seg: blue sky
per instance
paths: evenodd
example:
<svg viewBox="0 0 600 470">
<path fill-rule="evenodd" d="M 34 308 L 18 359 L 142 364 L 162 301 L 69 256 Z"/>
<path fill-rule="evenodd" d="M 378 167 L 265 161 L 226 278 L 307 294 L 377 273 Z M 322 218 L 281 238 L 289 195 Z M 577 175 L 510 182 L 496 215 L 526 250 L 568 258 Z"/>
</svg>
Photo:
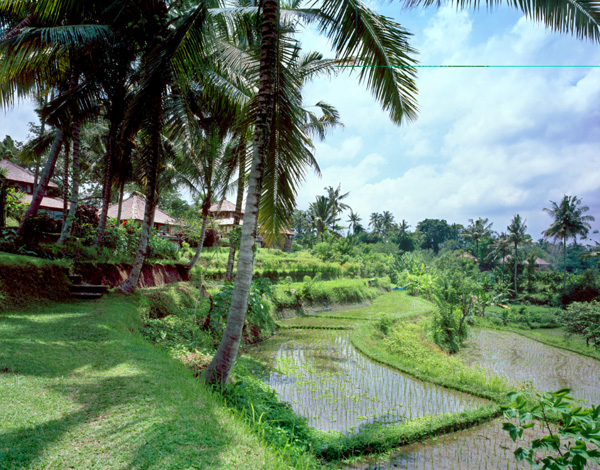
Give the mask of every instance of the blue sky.
<svg viewBox="0 0 600 470">
<path fill-rule="evenodd" d="M 397 220 L 406 219 L 414 228 L 418 221 L 427 218 L 441 218 L 466 225 L 469 218 L 488 217 L 497 231 L 504 231 L 514 214 L 519 213 L 526 218 L 530 233 L 536 240 L 551 221 L 542 209 L 566 194 L 579 196 L 598 220 L 592 228 L 600 229 L 600 68 L 508 68 L 419 68 L 418 82 L 420 115 L 416 122 L 399 127 L 393 125 L 366 91 L 346 74 L 314 82 L 305 88 L 306 102 L 311 103 L 324 99 L 338 108 L 345 127 L 332 133 L 325 142 L 316 144 L 316 156 L 323 174 L 321 179 L 310 174 L 300 192 L 298 204 L 303 210 L 327 186 L 342 183 L 342 191 L 349 191 L 348 204 L 367 221 L 371 212 L 391 211 Z M 373 6 L 379 11 L 394 18 L 414 35 L 410 43 L 419 51 L 418 61 L 425 65 L 600 65 L 600 49 L 591 43 L 549 32 L 541 25 L 526 21 L 518 11 L 501 7 L 493 11 L 460 11 L 450 8 L 405 11 L 393 3 Z M 306 47 L 327 52 L 327 42 L 308 30 L 303 41 Z"/>
<path fill-rule="evenodd" d="M 323 174 L 321 179 L 310 173 L 299 192 L 298 207 L 303 210 L 328 186 L 342 185 L 342 191 L 349 191 L 348 204 L 367 221 L 371 212 L 391 211 L 397 220 L 406 219 L 412 227 L 424 218 L 442 218 L 451 222 L 467 224 L 469 218 L 488 217 L 497 231 L 504 231 L 516 212 L 527 218 L 528 231 L 536 240 L 551 221 L 542 209 L 566 194 L 579 196 L 597 219 L 592 229 L 600 229 L 600 68 L 580 67 L 540 68 L 419 68 L 418 79 L 419 120 L 400 127 L 393 125 L 366 90 L 345 72 L 331 79 L 320 79 L 306 86 L 305 99 L 308 104 L 324 100 L 338 108 L 345 127 L 331 133 L 325 142 L 316 144 L 316 156 Z M 418 60 L 422 65 L 600 65 L 600 48 L 588 42 L 547 31 L 542 25 L 525 20 L 518 11 L 503 7 L 494 10 L 462 11 L 447 7 L 406 11 L 394 2 L 372 4 L 372 8 L 395 19 L 413 34 L 411 45 L 419 51 Z M 27 135 L 27 122 L 37 119 L 30 106 L 23 105 L 6 114 L 0 111 L 0 137 L 8 133 L 20 141 Z M 323 51 L 329 57 L 327 41 L 307 29 L 300 38 L 307 49 Z"/>
</svg>

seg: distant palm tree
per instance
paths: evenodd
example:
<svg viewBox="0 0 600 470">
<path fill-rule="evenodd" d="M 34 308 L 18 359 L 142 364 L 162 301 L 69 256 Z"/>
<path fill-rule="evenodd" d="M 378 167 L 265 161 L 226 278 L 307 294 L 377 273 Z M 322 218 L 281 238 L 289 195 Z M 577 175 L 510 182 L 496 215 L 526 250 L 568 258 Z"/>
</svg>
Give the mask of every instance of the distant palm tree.
<svg viewBox="0 0 600 470">
<path fill-rule="evenodd" d="M 325 241 L 323 234 L 328 230 L 329 226 L 335 225 L 337 220 L 332 200 L 325 196 L 318 196 L 315 202 L 310 204 L 309 211 L 312 217 L 312 224 L 317 233 L 317 237 L 321 235 L 321 241 Z"/>
<path fill-rule="evenodd" d="M 507 229 L 509 233 L 508 238 L 509 241 L 514 244 L 514 285 L 515 297 L 517 294 L 517 284 L 518 262 L 518 244 L 527 242 L 531 240 L 531 236 L 525 233 L 527 228 L 525 221 L 518 213 L 513 218 Z"/>
<path fill-rule="evenodd" d="M 500 260 L 500 264 L 504 264 L 506 260 L 506 254 L 510 246 L 511 242 L 507 233 L 501 232 L 496 239 L 493 240 L 489 247 L 491 251 L 490 252 L 486 259 L 487 262 L 494 262 L 499 256 Z"/>
<path fill-rule="evenodd" d="M 480 260 L 479 245 L 480 241 L 485 237 L 490 235 L 492 231 L 491 230 L 493 223 L 488 223 L 488 219 L 477 218 L 477 220 L 469 219 L 470 224 L 461 235 L 462 236 L 475 242 L 476 246 L 476 257 Z"/>
<path fill-rule="evenodd" d="M 356 229 L 362 219 L 359 215 L 360 214 L 354 213 L 351 208 L 349 217 L 347 221 L 350 225 L 352 232 L 352 233 L 356 233 Z"/>
<path fill-rule="evenodd" d="M 349 194 L 349 192 L 345 193 L 346 194 L 341 194 L 341 182 L 336 189 L 331 186 L 324 188 L 327 191 L 329 199 L 333 202 L 336 213 L 340 213 L 345 210 L 350 209 L 350 206 L 344 203 L 340 202 L 342 200 L 346 198 Z"/>
<path fill-rule="evenodd" d="M 588 215 L 583 215 L 583 213 L 589 211 L 589 206 L 581 206 L 582 202 L 577 196 L 570 196 L 564 195 L 563 200 L 558 204 L 551 200 L 552 208 L 544 208 L 543 210 L 552 216 L 554 220 L 550 227 L 546 230 L 542 232 L 546 238 L 550 237 L 556 240 L 561 239 L 563 243 L 563 267 L 564 271 L 563 282 L 563 288 L 566 288 L 566 247 L 567 239 L 572 238 L 576 241 L 578 235 L 586 237 L 591 227 L 590 222 L 595 221 L 595 217 Z"/>
</svg>

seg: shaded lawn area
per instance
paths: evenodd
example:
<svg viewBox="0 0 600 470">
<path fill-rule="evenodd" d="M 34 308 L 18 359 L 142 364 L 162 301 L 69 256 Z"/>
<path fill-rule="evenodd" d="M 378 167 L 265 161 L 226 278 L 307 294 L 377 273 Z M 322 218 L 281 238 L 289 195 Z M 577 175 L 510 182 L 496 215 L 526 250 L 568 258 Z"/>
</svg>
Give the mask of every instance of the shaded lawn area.
<svg viewBox="0 0 600 470">
<path fill-rule="evenodd" d="M 138 333 L 137 313 L 139 298 L 112 294 L 100 300 L 57 304 L 41 309 L 0 314 L 0 469 L 234 469 L 279 468 L 278 460 L 241 421 L 230 413 L 221 400 L 198 383 L 185 367 L 145 341 Z"/>
</svg>

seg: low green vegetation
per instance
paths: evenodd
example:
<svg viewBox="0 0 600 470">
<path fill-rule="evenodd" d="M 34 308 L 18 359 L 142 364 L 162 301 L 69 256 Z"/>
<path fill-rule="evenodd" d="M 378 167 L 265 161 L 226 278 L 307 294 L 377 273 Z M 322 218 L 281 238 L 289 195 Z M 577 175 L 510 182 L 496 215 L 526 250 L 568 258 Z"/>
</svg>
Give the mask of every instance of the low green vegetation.
<svg viewBox="0 0 600 470">
<path fill-rule="evenodd" d="M 4 392 L 0 407 L 0 467 L 4 469 L 80 468 L 93 469 L 147 468 L 152 469 L 210 468 L 225 469 L 288 468 L 285 457 L 269 449 L 264 437 L 251 431 L 252 421 L 242 416 L 233 416 L 222 398 L 200 385 L 188 370 L 159 348 L 153 347 L 137 333 L 139 325 L 139 296 L 125 297 L 114 294 L 97 301 L 58 304 L 35 311 L 7 312 L 0 315 L 0 388 Z"/>
<path fill-rule="evenodd" d="M 511 404 L 503 407 L 504 417 L 511 420 L 503 424 L 504 430 L 508 432 L 513 442 L 523 438 L 524 432 L 538 426 L 543 430 L 544 436 L 534 440 L 528 445 L 519 447 L 513 452 L 518 461 L 525 461 L 538 469 L 551 470 L 562 468 L 584 469 L 590 463 L 600 464 L 600 439 L 598 435 L 600 424 L 600 406 L 583 409 L 579 406 L 573 406 L 570 389 L 561 389 L 554 392 L 537 393 L 533 406 L 519 393 L 508 394 Z M 558 415 L 560 424 L 556 426 L 548 417 Z"/>
<path fill-rule="evenodd" d="M 314 304 L 344 304 L 359 303 L 371 300 L 380 295 L 391 288 L 389 279 L 383 278 L 375 278 L 371 280 L 361 279 L 347 279 L 328 281 L 322 281 L 319 275 L 312 278 L 306 276 L 303 282 L 295 283 L 290 279 L 275 286 L 273 300 L 276 309 L 289 309 L 300 308 Z"/>
</svg>

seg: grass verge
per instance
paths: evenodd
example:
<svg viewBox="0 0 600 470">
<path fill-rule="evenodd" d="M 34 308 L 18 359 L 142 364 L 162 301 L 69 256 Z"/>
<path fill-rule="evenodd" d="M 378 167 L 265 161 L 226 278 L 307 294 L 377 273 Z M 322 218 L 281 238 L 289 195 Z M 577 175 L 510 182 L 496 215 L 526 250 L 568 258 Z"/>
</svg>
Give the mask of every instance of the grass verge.
<svg viewBox="0 0 600 470">
<path fill-rule="evenodd" d="M 280 456 L 268 448 L 260 437 L 252 433 L 247 420 L 232 416 L 223 399 L 201 386 L 184 365 L 172 359 L 166 351 L 152 346 L 137 333 L 139 297 L 114 294 L 97 301 L 56 304 L 44 309 L 0 314 L 0 387 L 3 397 L 0 403 L 0 469 L 55 469 L 72 468 L 101 469 L 180 469 L 184 468 L 221 469 L 261 469 L 288 468 Z"/>
</svg>

